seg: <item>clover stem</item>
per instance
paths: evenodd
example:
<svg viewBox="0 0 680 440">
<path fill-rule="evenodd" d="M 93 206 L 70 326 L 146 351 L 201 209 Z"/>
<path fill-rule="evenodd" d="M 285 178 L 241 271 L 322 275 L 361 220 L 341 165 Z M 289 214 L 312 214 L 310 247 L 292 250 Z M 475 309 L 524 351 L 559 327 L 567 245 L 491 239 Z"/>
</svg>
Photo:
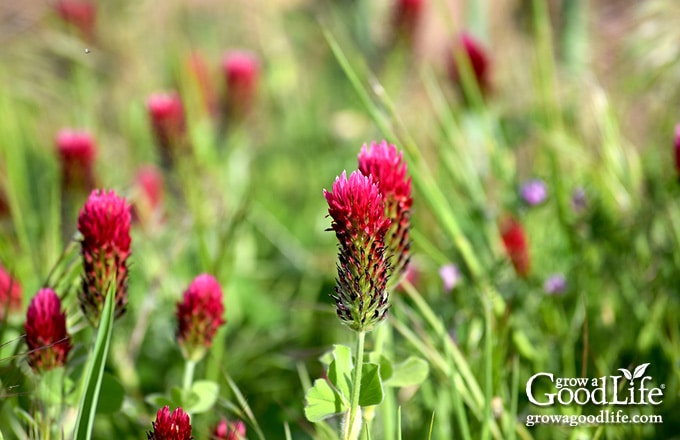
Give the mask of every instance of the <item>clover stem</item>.
<svg viewBox="0 0 680 440">
<path fill-rule="evenodd" d="M 348 423 L 344 426 L 343 439 L 346 440 L 353 440 L 352 438 L 353 428 L 359 405 L 359 399 L 361 387 L 365 336 L 365 331 L 358 331 L 357 337 L 356 360 L 356 364 L 354 368 L 352 383 L 351 401 L 349 417 Z"/>
</svg>

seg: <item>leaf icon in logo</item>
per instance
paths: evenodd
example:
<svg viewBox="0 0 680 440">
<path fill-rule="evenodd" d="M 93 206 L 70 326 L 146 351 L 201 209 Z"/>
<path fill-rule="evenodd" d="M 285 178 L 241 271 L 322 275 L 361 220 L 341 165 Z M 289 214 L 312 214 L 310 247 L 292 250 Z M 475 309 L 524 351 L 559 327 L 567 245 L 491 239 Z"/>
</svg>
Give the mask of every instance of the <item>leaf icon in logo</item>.
<svg viewBox="0 0 680 440">
<path fill-rule="evenodd" d="M 633 379 L 639 378 L 643 376 L 647 368 L 650 364 L 651 363 L 644 363 L 646 364 L 642 364 L 635 368 L 633 375 Z"/>
<path fill-rule="evenodd" d="M 617 370 L 623 372 L 623 373 L 627 380 L 629 380 L 629 381 L 633 379 L 633 377 L 630 372 L 626 369 L 622 368 L 620 368 Z"/>
</svg>

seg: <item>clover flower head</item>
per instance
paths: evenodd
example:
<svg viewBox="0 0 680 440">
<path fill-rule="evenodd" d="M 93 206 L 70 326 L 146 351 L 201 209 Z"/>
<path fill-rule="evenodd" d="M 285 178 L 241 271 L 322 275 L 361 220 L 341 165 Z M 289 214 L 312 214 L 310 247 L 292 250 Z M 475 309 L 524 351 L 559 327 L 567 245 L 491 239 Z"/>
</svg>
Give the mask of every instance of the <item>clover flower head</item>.
<svg viewBox="0 0 680 440">
<path fill-rule="evenodd" d="M 147 440 L 192 440 L 192 428 L 189 415 L 180 407 L 177 408 L 171 413 L 167 405 L 157 412 L 156 419 L 152 424 L 153 430 L 147 433 Z"/>
<path fill-rule="evenodd" d="M 25 325 L 26 339 L 29 351 L 28 360 L 31 367 L 36 371 L 43 371 L 63 366 L 72 347 L 71 340 L 66 328 L 66 314 L 62 311 L 60 299 L 51 288 L 42 288 L 31 301 L 28 308 Z"/>
</svg>

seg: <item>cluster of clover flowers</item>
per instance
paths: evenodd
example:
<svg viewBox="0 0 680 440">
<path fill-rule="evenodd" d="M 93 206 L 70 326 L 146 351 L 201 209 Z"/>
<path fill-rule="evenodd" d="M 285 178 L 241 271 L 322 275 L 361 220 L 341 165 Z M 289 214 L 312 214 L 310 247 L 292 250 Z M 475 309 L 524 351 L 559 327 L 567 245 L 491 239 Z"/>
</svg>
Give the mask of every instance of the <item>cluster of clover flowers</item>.
<svg viewBox="0 0 680 440">
<path fill-rule="evenodd" d="M 411 180 L 407 176 L 407 167 L 402 153 L 393 145 L 383 141 L 363 146 L 358 156 L 358 169 L 347 176 L 345 171 L 337 178 L 330 191 L 324 190 L 324 195 L 328 203 L 328 212 L 332 220 L 331 229 L 335 232 L 338 242 L 337 282 L 333 296 L 338 318 L 357 334 L 356 363 L 352 370 L 351 389 L 347 389 L 349 404 L 343 420 L 342 435 L 345 440 L 357 438 L 362 427 L 360 404 L 365 335 L 386 318 L 389 306 L 389 290 L 401 277 L 409 263 L 410 253 L 410 236 Z M 311 416 L 311 410 L 306 414 L 313 422 L 317 418 L 324 418 L 326 414 Z M 307 396 L 308 409 L 312 403 L 314 388 Z"/>
<path fill-rule="evenodd" d="M 128 259 L 131 253 L 131 209 L 125 198 L 119 196 L 112 190 L 94 190 L 80 212 L 78 219 L 78 229 L 82 237 L 80 242 L 83 267 L 82 281 L 78 296 L 82 312 L 94 328 L 98 328 L 107 294 L 114 294 L 114 316 L 119 317 L 124 313 L 127 301 Z M 223 292 L 217 280 L 212 275 L 200 274 L 192 281 L 177 304 L 176 313 L 177 325 L 176 340 L 187 363 L 187 368 L 192 374 L 194 364 L 203 358 L 217 331 L 225 322 L 224 317 Z M 58 294 L 51 287 L 44 287 L 38 291 L 28 306 L 25 324 L 28 363 L 38 375 L 65 366 L 72 348 L 71 337 L 67 329 L 65 312 Z M 180 407 L 171 412 L 167 405 L 158 411 L 149 439 L 191 439 L 191 427 L 189 415 Z M 233 423 L 223 418 L 211 431 L 212 438 L 235 440 L 245 435 L 245 425 L 240 421 Z M 20 291 L 20 286 L 13 283 L 3 268 L 0 275 L 3 280 L 2 284 L 9 283 L 11 291 Z M 191 376 L 185 385 L 191 386 Z"/>
</svg>

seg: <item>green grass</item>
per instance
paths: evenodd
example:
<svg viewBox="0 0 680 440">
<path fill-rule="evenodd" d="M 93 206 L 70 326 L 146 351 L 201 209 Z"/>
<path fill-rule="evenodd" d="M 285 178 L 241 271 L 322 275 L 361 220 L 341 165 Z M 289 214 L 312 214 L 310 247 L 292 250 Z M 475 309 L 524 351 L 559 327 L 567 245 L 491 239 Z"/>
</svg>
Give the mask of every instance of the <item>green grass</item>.
<svg viewBox="0 0 680 440">
<path fill-rule="evenodd" d="M 248 438 L 339 439 L 341 416 L 313 424 L 304 419 L 305 393 L 325 372 L 320 358 L 336 344 L 354 345 L 354 335 L 337 320 L 332 300 L 337 250 L 322 192 L 344 170 L 353 171 L 361 144 L 384 138 L 404 151 L 413 182 L 412 251 L 418 279 L 392 291 L 389 319 L 365 339 L 367 358 L 381 354 L 397 365 L 414 355 L 427 361 L 430 373 L 421 385 L 388 388 L 370 423 L 370 439 L 674 438 L 680 430 L 680 296 L 680 190 L 671 147 L 677 115 L 670 105 L 655 105 L 660 96 L 674 97 L 680 88 L 677 60 L 667 62 L 641 29 L 680 14 L 659 0 L 629 12 L 635 30 L 623 40 L 623 61 L 605 76 L 596 63 L 608 48 L 593 35 L 596 8 L 565 0 L 564 22 L 558 27 L 541 1 L 523 2 L 522 20 L 490 16 L 490 1 L 467 12 L 472 29 L 487 32 L 495 90 L 481 94 L 470 69 L 463 73 L 463 91 L 447 77 L 443 60 L 458 29 L 445 15 L 445 2 L 429 1 L 438 18 L 427 44 L 443 46 L 442 50 L 387 45 L 388 11 L 368 2 L 168 3 L 100 4 L 96 41 L 84 42 L 48 9 L 30 28 L 0 43 L 0 189 L 8 199 L 11 215 L 0 219 L 0 261 L 23 285 L 24 307 L 0 324 L 0 439 L 61 438 L 60 426 L 40 427 L 46 413 L 65 421 L 64 438 L 71 438 L 81 400 L 97 389 L 80 387 L 94 339 L 78 306 L 80 263 L 72 238 L 84 193 L 66 210 L 53 136 L 63 127 L 82 127 L 93 133 L 100 148 L 95 170 L 101 185 L 132 197 L 134 174 L 140 165 L 160 162 L 144 104 L 148 94 L 177 88 L 186 103 L 192 149 L 173 170 L 166 170 L 162 222 L 149 227 L 134 225 L 127 313 L 115 322 L 101 374 L 123 387 L 123 406 L 93 415 L 92 438 L 144 438 L 158 409 L 146 399 L 182 386 L 184 362 L 175 341 L 175 305 L 192 279 L 202 271 L 215 275 L 224 289 L 227 322 L 192 376 L 219 384 L 219 397 L 210 411 L 193 414 L 194 437 L 203 439 L 220 416 L 246 421 Z M 537 372 L 552 372 L 557 377 L 602 377 L 646 363 L 652 386 L 664 385 L 663 403 L 657 406 L 534 406 L 526 399 L 526 380 Z M 27 365 L 22 335 L 26 307 L 37 290 L 48 283 L 63 299 L 74 341 L 60 397 L 48 403 L 39 401 L 38 380 Z M 220 134 L 220 124 L 201 108 L 199 87 L 184 63 L 191 50 L 201 52 L 210 65 L 213 87 L 222 94 L 221 53 L 231 48 L 248 48 L 261 56 L 262 73 L 253 114 Z M 524 425 L 527 414 L 588 415 L 602 409 L 664 416 L 664 424 Z M 528 237 L 532 268 L 528 278 L 518 278 L 503 249 L 497 222 L 509 212 L 521 221 Z M 529 178 L 542 178 L 548 186 L 547 202 L 530 208 L 518 196 L 518 187 Z M 463 276 L 452 292 L 444 292 L 437 269 L 454 262 Z M 545 295 L 542 283 L 553 273 L 563 273 L 569 285 L 563 295 Z M 580 212 L 571 208 L 574 189 L 585 188 L 588 206 Z M 634 116 L 637 105 L 647 114 L 640 122 Z"/>
</svg>

